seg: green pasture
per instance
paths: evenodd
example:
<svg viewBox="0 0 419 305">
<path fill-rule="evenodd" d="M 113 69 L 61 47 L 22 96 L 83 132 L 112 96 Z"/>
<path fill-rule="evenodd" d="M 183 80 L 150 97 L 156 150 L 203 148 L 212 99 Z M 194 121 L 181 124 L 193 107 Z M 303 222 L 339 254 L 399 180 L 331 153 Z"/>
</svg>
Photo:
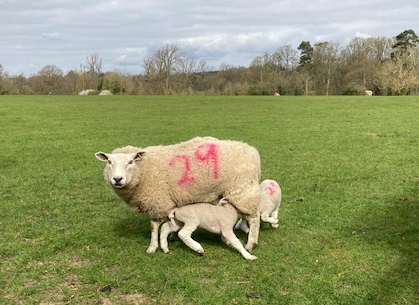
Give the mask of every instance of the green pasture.
<svg viewBox="0 0 419 305">
<path fill-rule="evenodd" d="M 190 305 L 213 304 L 375 304 L 419 304 L 419 97 L 280 97 L 80 96 L 0 96 L 0 304 L 186 304 Z M 260 259 L 246 262 L 238 252 L 222 243 L 219 236 L 199 230 L 194 235 L 207 252 L 203 258 L 178 241 L 169 243 L 171 253 L 166 255 L 159 251 L 151 256 L 146 254 L 150 232 L 148 215 L 132 213 L 104 183 L 103 164 L 94 158 L 95 151 L 109 152 L 116 147 L 130 144 L 142 147 L 183 141 L 199 135 L 244 141 L 258 148 L 262 161 L 262 178 L 276 179 L 283 188 L 283 201 L 279 212 L 280 226 L 276 231 L 264 223 L 261 228 L 259 246 L 252 252 Z M 241 233 L 236 234 L 244 242 L 247 237 Z"/>
</svg>

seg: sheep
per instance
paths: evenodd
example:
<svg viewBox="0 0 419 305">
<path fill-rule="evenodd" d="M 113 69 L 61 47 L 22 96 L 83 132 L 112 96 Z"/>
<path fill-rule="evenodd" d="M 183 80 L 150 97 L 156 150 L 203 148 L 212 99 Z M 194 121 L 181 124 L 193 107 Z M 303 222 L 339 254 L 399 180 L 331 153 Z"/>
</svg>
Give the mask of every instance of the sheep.
<svg viewBox="0 0 419 305">
<path fill-rule="evenodd" d="M 369 90 L 365 90 L 365 95 L 368 96 L 372 96 L 373 95 L 373 91 Z"/>
<path fill-rule="evenodd" d="M 160 223 L 165 219 L 173 208 L 197 202 L 213 202 L 224 196 L 249 221 L 250 229 L 246 249 L 251 252 L 258 242 L 260 220 L 258 209 L 260 194 L 259 184 L 260 178 L 260 157 L 257 149 L 242 142 L 226 140 L 220 140 L 210 137 L 197 137 L 188 141 L 177 144 L 164 146 L 150 146 L 142 149 L 134 146 L 127 146 L 115 149 L 112 153 L 95 152 L 96 159 L 106 162 L 104 173 L 105 180 L 114 192 L 130 207 L 135 210 L 148 213 L 151 219 L 151 238 L 147 253 L 154 253 L 158 247 L 158 231 Z"/>
<path fill-rule="evenodd" d="M 260 183 L 261 199 L 258 210 L 260 214 L 261 220 L 270 224 L 272 228 L 278 228 L 278 212 L 281 202 L 282 193 L 281 189 L 279 185 L 276 181 L 272 180 L 265 180 Z M 242 219 L 239 219 L 235 226 L 235 229 L 240 229 L 246 233 L 248 233 L 249 229 L 246 222 Z"/>
<path fill-rule="evenodd" d="M 96 91 L 95 89 L 85 89 L 87 90 L 83 90 L 79 92 L 79 95 L 81 95 L 85 96 L 90 94 Z"/>
<path fill-rule="evenodd" d="M 280 96 L 280 95 L 277 91 L 276 93 L 275 91 L 274 96 Z"/>
<path fill-rule="evenodd" d="M 192 233 L 199 227 L 203 228 L 210 232 L 222 235 L 222 240 L 228 245 L 230 245 L 239 251 L 245 259 L 254 260 L 258 258 L 246 251 L 242 244 L 233 231 L 234 226 L 237 220 L 238 214 L 236 209 L 229 203 L 227 199 L 223 198 L 219 201 L 219 205 L 215 205 L 208 203 L 202 203 L 192 204 L 173 209 L 169 213 L 168 217 L 170 221 L 166 222 L 161 226 L 160 237 L 160 245 L 164 253 L 168 253 L 168 235 L 173 232 L 178 232 L 179 237 L 188 247 L 204 256 L 204 250 L 200 244 L 191 237 Z"/>
<path fill-rule="evenodd" d="M 97 95 L 101 96 L 114 95 L 110 92 L 112 91 L 107 90 L 103 90 Z"/>
</svg>

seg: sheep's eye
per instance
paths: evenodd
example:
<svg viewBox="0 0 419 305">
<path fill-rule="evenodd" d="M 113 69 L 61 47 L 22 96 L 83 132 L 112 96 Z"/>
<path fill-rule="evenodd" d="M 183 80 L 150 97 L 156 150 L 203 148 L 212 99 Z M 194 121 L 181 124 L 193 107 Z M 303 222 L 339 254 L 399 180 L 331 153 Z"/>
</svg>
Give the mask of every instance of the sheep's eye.
<svg viewBox="0 0 419 305">
<path fill-rule="evenodd" d="M 110 165 L 112 165 L 112 161 L 109 159 L 108 158 L 107 163 Z"/>
<path fill-rule="evenodd" d="M 134 162 L 134 160 L 131 160 L 127 163 L 130 165 L 132 165 Z"/>
</svg>

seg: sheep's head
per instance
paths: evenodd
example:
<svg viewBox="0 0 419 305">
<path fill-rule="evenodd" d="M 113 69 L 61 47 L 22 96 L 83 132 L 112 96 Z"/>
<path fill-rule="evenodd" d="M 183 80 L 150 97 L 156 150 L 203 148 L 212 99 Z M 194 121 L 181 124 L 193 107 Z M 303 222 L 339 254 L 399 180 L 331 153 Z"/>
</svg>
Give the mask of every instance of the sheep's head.
<svg viewBox="0 0 419 305">
<path fill-rule="evenodd" d="M 137 167 L 137 161 L 140 161 L 145 151 L 136 151 L 138 152 L 122 153 L 109 153 L 97 152 L 95 155 L 97 159 L 106 163 L 105 171 L 104 172 L 106 180 L 115 188 L 119 189 L 124 187 L 128 185 L 131 181 Z"/>
</svg>

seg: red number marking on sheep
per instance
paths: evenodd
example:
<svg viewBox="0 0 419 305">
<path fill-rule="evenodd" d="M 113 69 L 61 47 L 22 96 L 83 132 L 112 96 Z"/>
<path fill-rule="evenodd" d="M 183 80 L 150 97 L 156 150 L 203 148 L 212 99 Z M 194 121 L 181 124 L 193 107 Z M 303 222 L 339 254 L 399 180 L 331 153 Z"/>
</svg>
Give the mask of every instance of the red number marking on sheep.
<svg viewBox="0 0 419 305">
<path fill-rule="evenodd" d="M 272 197 L 276 192 L 276 190 L 278 187 L 279 186 L 275 183 L 271 181 L 269 186 L 268 186 L 264 189 L 268 191 L 270 196 Z"/>
<path fill-rule="evenodd" d="M 175 155 L 170 161 L 168 166 L 173 167 L 176 162 L 179 161 L 183 162 L 184 167 L 184 171 L 181 178 L 178 181 L 178 185 L 181 186 L 181 185 L 193 183 L 195 180 L 193 176 L 191 176 L 190 171 L 191 170 L 189 157 L 185 155 Z"/>
<path fill-rule="evenodd" d="M 206 161 L 212 163 L 213 169 L 213 177 L 216 181 L 219 177 L 219 170 L 218 149 L 218 145 L 216 144 L 211 144 L 207 143 L 209 144 L 203 144 L 198 147 L 195 153 L 195 156 L 199 161 L 204 162 Z"/>
</svg>

